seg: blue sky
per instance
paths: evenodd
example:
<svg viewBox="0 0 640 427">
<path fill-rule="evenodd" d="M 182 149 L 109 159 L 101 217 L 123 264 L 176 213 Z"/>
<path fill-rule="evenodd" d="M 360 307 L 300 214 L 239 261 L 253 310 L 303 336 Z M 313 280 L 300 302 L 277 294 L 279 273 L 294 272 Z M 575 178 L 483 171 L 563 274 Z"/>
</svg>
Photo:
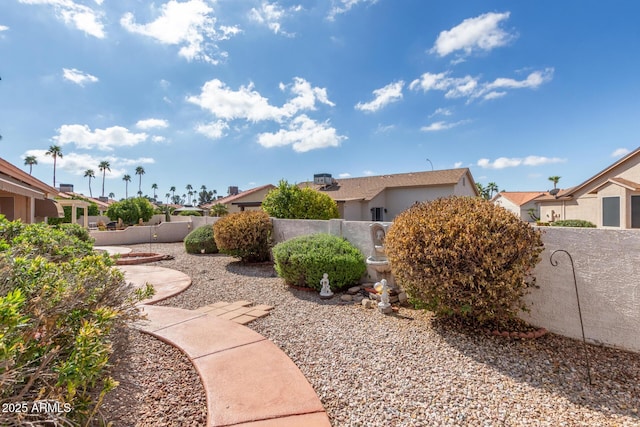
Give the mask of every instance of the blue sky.
<svg viewBox="0 0 640 427">
<path fill-rule="evenodd" d="M 544 190 L 553 187 L 547 177 L 561 175 L 560 187 L 575 186 L 640 145 L 640 3 L 631 0 L 611 2 L 583 0 L 521 2 L 501 1 L 345 0 L 281 1 L 225 0 L 116 1 L 106 0 L 4 0 L 0 15 L 0 156 L 23 168 L 25 155 L 38 156 L 33 175 L 52 185 L 53 161 L 43 154 L 52 143 L 61 146 L 64 157 L 58 160 L 57 183 L 73 183 L 77 192 L 89 193 L 84 171 L 93 168 L 98 176 L 92 185 L 94 197 L 102 192 L 98 162 L 108 160 L 112 170 L 106 174 L 105 192 L 124 198 L 124 173 L 131 174 L 130 195 L 138 189 L 135 167 L 143 166 L 142 192 L 152 195 L 151 184 L 156 182 L 161 199 L 172 185 L 182 192 L 187 184 L 215 189 L 223 196 L 231 185 L 246 189 L 284 179 L 294 183 L 311 179 L 314 173 L 327 172 L 338 178 L 469 166 L 478 183 L 494 182 L 507 191 Z"/>
</svg>

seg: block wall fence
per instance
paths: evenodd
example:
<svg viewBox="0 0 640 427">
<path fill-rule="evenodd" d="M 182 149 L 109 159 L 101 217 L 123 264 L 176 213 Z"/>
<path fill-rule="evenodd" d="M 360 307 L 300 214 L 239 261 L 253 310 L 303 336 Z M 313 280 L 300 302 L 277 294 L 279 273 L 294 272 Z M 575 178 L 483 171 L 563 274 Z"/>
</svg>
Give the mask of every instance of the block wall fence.
<svg viewBox="0 0 640 427">
<path fill-rule="evenodd" d="M 554 256 L 557 266 L 551 265 L 550 256 L 555 250 L 566 250 L 573 257 L 585 333 L 588 342 L 640 352 L 640 230 L 622 230 L 552 227 L 541 227 L 545 248 L 540 261 L 534 271 L 538 286 L 525 298 L 531 312 L 520 314 L 523 319 L 534 325 L 547 328 L 551 332 L 581 340 L 581 330 L 572 270 L 569 256 L 562 252 L 557 252 Z M 214 217 L 179 217 L 174 220 L 151 226 L 134 226 L 121 231 L 92 231 L 91 235 L 96 239 L 95 245 L 121 245 L 155 242 L 161 243 L 182 241 L 189 232 L 200 225 L 212 224 L 218 219 Z M 276 243 L 301 235 L 317 233 L 327 233 L 344 237 L 361 250 L 365 256 L 371 255 L 373 248 L 370 233 L 370 222 L 335 220 L 295 220 L 273 219 L 273 236 Z M 368 271 L 368 281 L 376 277 L 373 271 Z"/>
</svg>

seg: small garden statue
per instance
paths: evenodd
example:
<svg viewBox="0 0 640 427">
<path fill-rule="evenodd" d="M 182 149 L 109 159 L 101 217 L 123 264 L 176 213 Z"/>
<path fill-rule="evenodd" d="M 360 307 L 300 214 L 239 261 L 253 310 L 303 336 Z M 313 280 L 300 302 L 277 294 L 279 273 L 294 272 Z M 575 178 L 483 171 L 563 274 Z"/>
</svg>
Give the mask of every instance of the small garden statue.
<svg viewBox="0 0 640 427">
<path fill-rule="evenodd" d="M 380 292 L 381 294 L 381 300 L 378 304 L 378 308 L 382 313 L 387 314 L 392 311 L 390 302 L 389 293 L 389 288 L 386 279 L 382 279 L 381 284 L 382 288 Z"/>
<path fill-rule="evenodd" d="M 328 274 L 324 272 L 323 277 L 320 281 L 322 288 L 320 292 L 320 297 L 323 299 L 328 299 L 332 297 L 333 296 L 333 292 L 331 291 L 328 276 Z"/>
</svg>

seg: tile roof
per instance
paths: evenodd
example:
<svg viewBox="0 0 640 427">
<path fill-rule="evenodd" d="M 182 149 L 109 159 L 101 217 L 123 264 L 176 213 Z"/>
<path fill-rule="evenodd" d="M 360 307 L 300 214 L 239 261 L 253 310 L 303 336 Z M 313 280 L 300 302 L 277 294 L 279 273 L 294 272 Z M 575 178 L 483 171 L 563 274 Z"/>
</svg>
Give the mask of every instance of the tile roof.
<svg viewBox="0 0 640 427">
<path fill-rule="evenodd" d="M 271 184 L 267 184 L 265 185 L 240 192 L 236 195 L 227 196 L 216 200 L 201 206 L 204 208 L 210 208 L 214 205 L 219 204 L 228 204 L 245 197 L 256 192 L 260 191 L 264 189 L 268 189 L 275 188 L 275 186 Z"/>
<path fill-rule="evenodd" d="M 340 178 L 332 185 L 318 185 L 311 182 L 303 182 L 298 184 L 299 187 L 310 187 L 325 193 L 337 201 L 360 200 L 369 201 L 386 188 L 392 188 L 421 187 L 429 186 L 454 185 L 458 183 L 465 174 L 469 177 L 470 183 L 473 187 L 475 192 L 475 185 L 468 168 L 453 169 L 385 175 L 350 178 Z"/>
<path fill-rule="evenodd" d="M 0 157 L 0 173 L 4 174 L 15 180 L 28 185 L 44 193 L 49 197 L 52 198 L 58 194 L 57 189 L 48 185 L 45 183 L 23 171 L 11 163 Z"/>
<path fill-rule="evenodd" d="M 518 206 L 521 206 L 545 194 L 546 193 L 541 191 L 533 192 L 510 192 L 504 191 L 495 196 L 496 197 L 501 196 L 505 198 Z"/>
</svg>

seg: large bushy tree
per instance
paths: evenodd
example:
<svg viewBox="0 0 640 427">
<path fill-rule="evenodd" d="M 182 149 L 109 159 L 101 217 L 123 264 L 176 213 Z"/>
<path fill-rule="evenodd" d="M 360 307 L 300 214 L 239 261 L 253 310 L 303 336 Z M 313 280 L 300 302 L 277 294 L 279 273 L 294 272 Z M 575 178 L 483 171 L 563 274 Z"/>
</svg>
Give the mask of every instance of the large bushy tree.
<svg viewBox="0 0 640 427">
<path fill-rule="evenodd" d="M 301 188 L 294 184 L 290 184 L 285 180 L 281 180 L 277 188 L 275 188 L 266 195 L 262 203 L 262 209 L 271 216 L 276 218 L 295 219 L 317 219 L 326 220 L 334 218 L 339 218 L 339 214 L 336 202 L 329 196 L 309 187 Z"/>
<path fill-rule="evenodd" d="M 141 219 L 145 222 L 150 220 L 154 212 L 153 205 L 145 198 L 140 197 L 136 198 L 126 199 L 125 200 L 111 204 L 105 214 L 112 220 L 122 219 L 123 222 L 127 224 L 135 224 Z"/>
</svg>

